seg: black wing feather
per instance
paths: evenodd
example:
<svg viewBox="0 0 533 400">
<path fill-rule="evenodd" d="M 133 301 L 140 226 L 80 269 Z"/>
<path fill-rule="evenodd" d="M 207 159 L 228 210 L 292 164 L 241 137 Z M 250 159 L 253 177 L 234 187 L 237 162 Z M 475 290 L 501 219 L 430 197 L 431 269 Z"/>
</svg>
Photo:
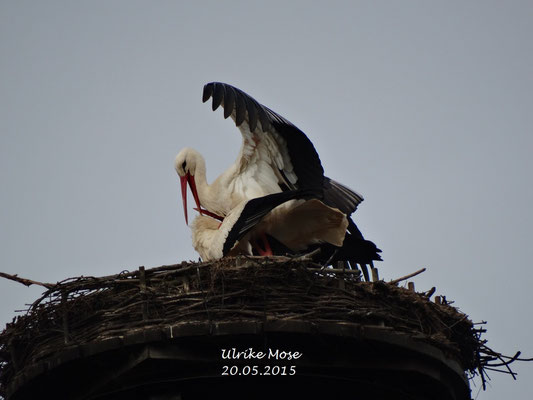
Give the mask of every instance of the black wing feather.
<svg viewBox="0 0 533 400">
<path fill-rule="evenodd" d="M 328 205 L 337 208 L 345 214 L 350 215 L 354 212 L 359 204 L 364 200 L 362 196 L 336 181 L 325 176 L 324 183 L 324 202 Z"/>
<path fill-rule="evenodd" d="M 323 263 L 329 261 L 330 264 L 334 264 L 338 261 L 347 261 L 353 264 L 370 265 L 375 261 L 382 261 L 380 254 L 381 250 L 371 241 L 356 237 L 348 233 L 345 237 L 342 247 L 337 247 L 328 243 L 323 243 L 319 245 L 314 245 L 309 248 L 313 249 L 320 246 L 321 251 L 315 259 L 316 262 Z M 364 277 L 367 278 L 367 272 Z"/>
<path fill-rule="evenodd" d="M 227 93 L 229 88 L 234 89 L 235 99 L 235 123 L 239 127 L 245 119 L 248 123 L 251 131 L 254 131 L 257 127 L 257 120 L 261 122 L 263 132 L 267 133 L 273 128 L 285 141 L 294 171 L 299 180 L 296 184 L 298 188 L 321 188 L 324 180 L 323 169 L 317 152 L 309 138 L 299 129 L 289 121 L 267 107 L 263 106 L 250 96 L 241 90 L 230 85 L 218 82 L 214 82 L 204 85 L 204 97 L 217 94 L 215 89 L 221 86 L 225 87 Z"/>
<path fill-rule="evenodd" d="M 271 129 L 271 125 L 269 117 L 267 113 L 264 108 L 265 107 L 259 107 L 258 109 L 259 119 L 261 123 L 262 130 L 263 132 L 267 132 Z"/>
<path fill-rule="evenodd" d="M 234 244 L 246 234 L 270 212 L 276 207 L 288 201 L 295 199 L 303 199 L 320 198 L 321 193 L 310 189 L 304 190 L 296 190 L 277 193 L 253 199 L 247 202 L 238 219 L 230 230 L 223 247 L 223 254 L 225 255 L 233 248 Z"/>
<path fill-rule="evenodd" d="M 213 91 L 213 86 L 212 84 L 208 84 L 204 86 L 204 88 L 202 97 L 202 101 L 203 103 L 207 102 L 212 95 Z"/>
<path fill-rule="evenodd" d="M 237 127 L 238 127 L 245 121 L 246 117 L 246 105 L 245 100 L 242 96 L 238 95 L 238 93 L 236 90 L 236 111 L 235 122 Z"/>
<path fill-rule="evenodd" d="M 225 87 L 224 85 L 216 84 L 214 87 L 212 98 L 213 98 L 212 105 L 212 110 L 214 111 L 221 105 L 222 101 L 224 98 L 225 91 Z"/>
<path fill-rule="evenodd" d="M 254 132 L 257 126 L 258 117 L 258 113 L 256 105 L 251 97 L 245 97 L 245 101 L 247 105 L 248 117 L 248 122 L 250 129 L 251 132 Z"/>
<path fill-rule="evenodd" d="M 229 117 L 232 113 L 235 105 L 235 93 L 232 87 L 227 85 L 226 89 L 223 108 L 224 108 L 224 117 L 225 119 Z"/>
</svg>

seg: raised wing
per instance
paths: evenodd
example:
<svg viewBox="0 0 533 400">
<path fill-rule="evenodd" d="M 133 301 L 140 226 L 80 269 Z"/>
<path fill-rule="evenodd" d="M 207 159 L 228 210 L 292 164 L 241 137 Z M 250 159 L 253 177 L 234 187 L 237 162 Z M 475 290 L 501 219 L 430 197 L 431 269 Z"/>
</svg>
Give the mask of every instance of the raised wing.
<svg viewBox="0 0 533 400">
<path fill-rule="evenodd" d="M 329 206 L 337 208 L 348 215 L 352 214 L 363 199 L 361 195 L 341 184 L 325 176 L 320 159 L 312 143 L 304 133 L 289 121 L 262 104 L 241 90 L 225 83 L 214 82 L 205 84 L 203 94 L 203 103 L 212 98 L 212 109 L 216 110 L 221 105 L 224 110 L 224 118 L 232 117 L 243 136 L 243 147 L 240 161 L 241 169 L 248 168 L 253 164 L 255 169 L 251 175 L 258 180 L 274 176 L 281 190 L 291 190 L 307 188 L 321 188 L 324 193 L 324 202 Z M 261 168 L 271 170 L 266 172 L 260 172 Z"/>
<path fill-rule="evenodd" d="M 204 85 L 203 98 L 204 103 L 212 97 L 212 109 L 216 110 L 221 105 L 224 109 L 224 117 L 232 117 L 243 136 L 243 145 L 240 162 L 241 169 L 251 168 L 251 163 L 256 169 L 267 168 L 272 168 L 282 190 L 292 190 L 300 188 L 321 188 L 324 180 L 323 169 L 318 155 L 313 145 L 306 135 L 290 122 L 267 107 L 262 105 L 246 93 L 230 85 L 218 82 L 214 82 Z"/>
</svg>

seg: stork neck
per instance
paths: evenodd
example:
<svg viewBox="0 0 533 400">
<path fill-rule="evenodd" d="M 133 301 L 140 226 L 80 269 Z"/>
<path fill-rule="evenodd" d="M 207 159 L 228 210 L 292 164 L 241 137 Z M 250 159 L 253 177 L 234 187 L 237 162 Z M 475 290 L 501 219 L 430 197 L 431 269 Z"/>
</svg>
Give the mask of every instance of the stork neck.
<svg viewBox="0 0 533 400">
<path fill-rule="evenodd" d="M 205 161 L 202 160 L 198 160 L 196 166 L 194 173 L 194 177 L 199 198 L 202 205 L 208 196 L 209 186 L 207 182 L 206 173 L 206 168 Z"/>
<path fill-rule="evenodd" d="M 197 162 L 195 173 L 195 177 L 196 187 L 198 194 L 199 199 L 202 207 L 210 211 L 213 211 L 213 191 L 211 185 L 207 184 L 206 172 L 206 168 L 205 161 L 201 160 L 200 162 Z"/>
</svg>

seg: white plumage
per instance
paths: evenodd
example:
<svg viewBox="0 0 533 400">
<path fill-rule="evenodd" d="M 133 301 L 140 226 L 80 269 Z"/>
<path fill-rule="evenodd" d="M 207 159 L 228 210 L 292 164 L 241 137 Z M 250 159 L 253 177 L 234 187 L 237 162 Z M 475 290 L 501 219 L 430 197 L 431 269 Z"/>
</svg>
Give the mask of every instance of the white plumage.
<svg viewBox="0 0 533 400">
<path fill-rule="evenodd" d="M 243 141 L 237 160 L 211 184 L 207 183 L 205 158 L 197 151 L 188 147 L 181 150 L 175 158 L 175 168 L 181 179 L 193 179 L 195 187 L 190 189 L 197 192 L 200 203 L 198 207 L 202 206 L 205 210 L 224 218 L 229 212 L 241 202 L 251 199 L 282 191 L 282 185 L 294 184 L 297 180 L 287 150 L 283 148 L 284 140 L 277 133 L 259 135 L 250 132 L 248 124 L 245 120 L 239 127 L 243 137 Z"/>
<path fill-rule="evenodd" d="M 231 210 L 222 223 L 208 216 L 198 215 L 191 225 L 193 246 L 204 261 L 218 259 L 228 255 L 233 256 L 240 254 L 253 255 L 253 248 L 259 249 L 264 245 L 265 235 L 271 236 L 295 253 L 300 252 L 317 243 L 329 243 L 335 246 L 342 246 L 348 223 L 346 216 L 338 210 L 327 206 L 317 199 L 309 200 L 291 200 L 273 209 L 256 224 L 253 229 L 232 243 L 229 251 L 225 255 L 223 250 L 230 232 L 241 215 L 247 202 L 243 202 Z M 266 251 L 267 255 L 273 255 Z"/>
<path fill-rule="evenodd" d="M 203 101 L 213 98 L 212 109 L 216 110 L 221 104 L 224 110 L 224 118 L 231 116 L 242 135 L 242 143 L 236 162 L 209 184 L 206 178 L 206 162 L 199 152 L 190 148 L 183 148 L 175 158 L 175 168 L 180 178 L 185 216 L 187 222 L 187 185 L 190 186 L 199 214 L 192 225 L 193 245 L 203 259 L 215 259 L 226 255 L 258 253 L 262 255 L 272 254 L 266 235 L 270 236 L 294 253 L 304 250 L 315 243 L 328 243 L 327 254 L 337 253 L 330 245 L 340 250 L 347 261 L 361 264 L 363 272 L 368 281 L 365 264 L 371 264 L 373 260 L 380 260 L 379 249 L 371 242 L 365 240 L 350 216 L 363 199 L 361 195 L 341 184 L 325 176 L 319 157 L 313 145 L 306 135 L 290 122 L 237 88 L 223 83 L 213 82 L 204 86 Z M 348 248 L 344 245 L 349 242 L 356 245 Z M 305 196 L 292 195 L 305 192 Z M 272 204 L 272 195 L 276 198 Z"/>
</svg>

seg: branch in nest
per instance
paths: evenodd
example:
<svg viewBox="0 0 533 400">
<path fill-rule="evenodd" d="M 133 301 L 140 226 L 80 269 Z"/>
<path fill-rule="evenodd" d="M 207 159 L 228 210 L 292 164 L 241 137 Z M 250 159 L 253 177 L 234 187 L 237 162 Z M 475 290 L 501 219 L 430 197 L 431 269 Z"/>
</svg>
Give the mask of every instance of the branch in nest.
<svg viewBox="0 0 533 400">
<path fill-rule="evenodd" d="M 275 260 L 293 262 L 303 262 L 312 261 L 314 256 L 320 253 L 322 249 L 318 248 L 308 253 L 298 255 L 278 256 L 267 256 L 269 257 L 258 256 L 246 257 L 249 259 L 255 259 L 260 260 L 267 259 L 270 261 Z"/>
<path fill-rule="evenodd" d="M 52 289 L 55 285 L 50 283 L 44 283 L 32 280 L 19 277 L 15 274 L 16 275 L 9 274 L 2 272 L 0 272 L 0 277 L 11 280 L 21 283 L 26 286 L 37 285 L 42 286 L 48 289 Z"/>
<path fill-rule="evenodd" d="M 422 269 L 397 279 L 393 280 L 388 283 L 392 284 L 396 284 L 404 280 L 411 278 L 424 272 L 425 270 L 426 272 L 426 268 L 422 268 Z"/>
<path fill-rule="evenodd" d="M 321 251 L 320 247 L 310 252 L 294 258 L 293 260 L 296 261 L 311 261 L 315 255 L 319 254 Z"/>
</svg>

